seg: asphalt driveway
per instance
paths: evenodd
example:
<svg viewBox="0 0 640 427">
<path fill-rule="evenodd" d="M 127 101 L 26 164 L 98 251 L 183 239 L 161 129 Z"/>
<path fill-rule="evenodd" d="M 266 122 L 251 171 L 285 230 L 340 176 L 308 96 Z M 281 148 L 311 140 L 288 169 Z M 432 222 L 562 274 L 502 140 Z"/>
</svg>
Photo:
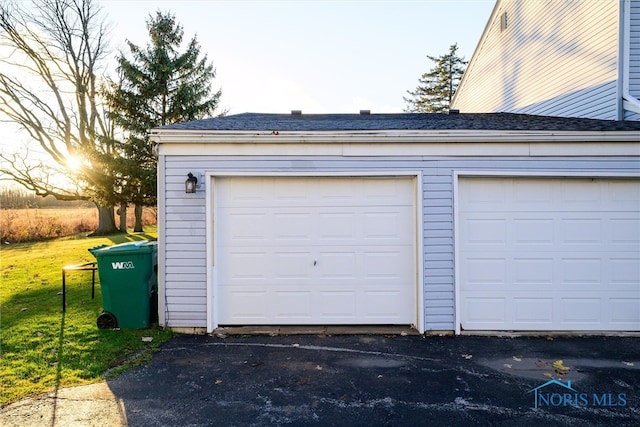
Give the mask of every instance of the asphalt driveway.
<svg viewBox="0 0 640 427">
<path fill-rule="evenodd" d="M 111 417 L 108 425 L 149 426 L 213 426 L 327 425 L 336 426 L 460 425 L 575 426 L 603 425 L 640 426 L 640 339 L 627 337 L 520 338 L 470 337 L 433 337 L 390 335 L 335 335 L 245 336 L 212 337 L 183 335 L 168 342 L 149 364 L 129 371 L 103 385 L 115 409 L 108 415 L 91 412 L 91 398 L 77 396 L 53 399 L 57 409 L 52 414 L 27 419 L 45 425 L 107 425 L 104 416 Z M 75 406 L 77 412 L 65 422 L 59 417 Z M 92 399 L 104 403 L 105 397 Z"/>
</svg>

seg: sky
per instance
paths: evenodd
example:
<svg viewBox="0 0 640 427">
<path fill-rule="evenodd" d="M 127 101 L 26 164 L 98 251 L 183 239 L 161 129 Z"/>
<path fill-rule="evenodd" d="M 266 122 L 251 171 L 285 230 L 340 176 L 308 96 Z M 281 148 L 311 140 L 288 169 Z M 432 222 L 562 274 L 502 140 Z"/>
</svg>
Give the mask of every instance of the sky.
<svg viewBox="0 0 640 427">
<path fill-rule="evenodd" d="M 110 29 L 108 39 L 112 50 L 106 74 L 115 78 L 116 54 L 128 51 L 126 39 L 142 48 L 149 42 L 146 20 L 158 11 L 173 13 L 184 31 L 184 45 L 195 35 L 204 53 L 218 72 L 213 82 L 214 90 L 222 89 L 219 110 L 232 114 L 248 112 L 271 113 L 288 113 L 292 110 L 300 110 L 304 113 L 357 113 L 361 110 L 369 110 L 373 113 L 400 113 L 407 106 L 402 97 L 417 86 L 420 75 L 430 70 L 434 65 L 427 55 L 436 57 L 447 53 L 451 44 L 458 43 L 458 55 L 470 60 L 494 6 L 495 0 L 352 0 L 252 0 L 98 0 Z M 31 159 L 49 157 L 25 132 L 16 132 L 17 127 L 0 119 L 0 151 L 5 153 L 28 152 Z M 29 0 L 16 0 L 27 5 Z"/>
<path fill-rule="evenodd" d="M 425 56 L 438 56 L 447 53 L 450 45 L 458 43 L 459 55 L 470 60 L 493 8 L 495 0 L 327 1 L 297 0 L 281 1 L 129 0 L 99 0 L 111 26 L 111 44 L 115 51 L 127 51 L 125 39 L 143 47 L 148 41 L 147 18 L 158 10 L 172 12 L 185 31 L 185 41 L 196 35 L 202 50 L 218 71 L 213 86 L 222 90 L 220 106 L 231 114 L 247 112 L 288 113 L 292 110 L 301 110 L 305 113 L 356 113 L 363 108 L 375 113 L 400 112 L 406 107 L 403 97 L 417 86 L 420 75 L 430 70 L 434 64 Z"/>
</svg>

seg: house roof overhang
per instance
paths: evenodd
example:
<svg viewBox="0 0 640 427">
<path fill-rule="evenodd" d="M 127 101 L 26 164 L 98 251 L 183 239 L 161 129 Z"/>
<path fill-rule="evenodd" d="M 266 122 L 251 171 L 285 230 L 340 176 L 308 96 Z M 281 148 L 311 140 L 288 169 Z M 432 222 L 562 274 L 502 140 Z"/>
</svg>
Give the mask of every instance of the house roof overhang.
<svg viewBox="0 0 640 427">
<path fill-rule="evenodd" d="M 455 155 L 545 155 L 640 155 L 640 123 L 496 113 L 491 114 L 366 114 L 293 115 L 244 113 L 237 115 L 188 122 L 152 129 L 149 138 L 158 148 L 159 154 L 274 155 L 420 155 L 438 154 Z"/>
<path fill-rule="evenodd" d="M 444 143 L 467 142 L 481 143 L 504 142 L 640 142 L 640 131 L 531 131 L 507 130 L 503 131 L 471 130 L 390 130 L 368 131 L 242 131 L 163 129 L 154 129 L 150 134 L 151 141 L 158 144 L 169 143 L 178 144 L 201 143 L 244 143 L 257 144 L 344 143 Z"/>
</svg>

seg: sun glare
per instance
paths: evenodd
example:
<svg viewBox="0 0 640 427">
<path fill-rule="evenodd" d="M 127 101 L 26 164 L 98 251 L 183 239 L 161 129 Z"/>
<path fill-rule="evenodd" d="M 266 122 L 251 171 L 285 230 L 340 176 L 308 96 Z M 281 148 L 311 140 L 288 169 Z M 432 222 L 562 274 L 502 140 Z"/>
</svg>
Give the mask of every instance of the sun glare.
<svg viewBox="0 0 640 427">
<path fill-rule="evenodd" d="M 83 165 L 83 161 L 79 157 L 73 156 L 68 156 L 66 160 L 67 165 L 70 169 L 75 170 L 80 169 Z"/>
</svg>

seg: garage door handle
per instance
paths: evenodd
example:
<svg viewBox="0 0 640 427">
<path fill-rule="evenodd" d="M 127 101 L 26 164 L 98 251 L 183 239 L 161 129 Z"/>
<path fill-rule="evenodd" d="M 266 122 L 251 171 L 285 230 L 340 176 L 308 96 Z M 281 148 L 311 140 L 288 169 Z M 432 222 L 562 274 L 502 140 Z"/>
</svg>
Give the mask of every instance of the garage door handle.
<svg viewBox="0 0 640 427">
<path fill-rule="evenodd" d="M 317 264 L 317 260 L 314 260 L 313 265 L 316 266 Z"/>
</svg>

